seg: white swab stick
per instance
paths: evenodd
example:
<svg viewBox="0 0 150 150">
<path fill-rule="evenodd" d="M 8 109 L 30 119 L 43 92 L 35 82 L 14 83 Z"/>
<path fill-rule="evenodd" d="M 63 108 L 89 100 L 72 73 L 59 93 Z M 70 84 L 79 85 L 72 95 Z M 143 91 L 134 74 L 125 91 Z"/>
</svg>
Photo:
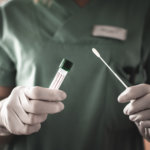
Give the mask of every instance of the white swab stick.
<svg viewBox="0 0 150 150">
<path fill-rule="evenodd" d="M 113 74 L 120 82 L 121 84 L 122 82 L 122 84 L 125 88 L 129 88 L 128 87 L 122 80 L 111 68 L 100 55 L 100 53 L 94 48 L 92 48 L 92 52 L 102 61 Z"/>
</svg>

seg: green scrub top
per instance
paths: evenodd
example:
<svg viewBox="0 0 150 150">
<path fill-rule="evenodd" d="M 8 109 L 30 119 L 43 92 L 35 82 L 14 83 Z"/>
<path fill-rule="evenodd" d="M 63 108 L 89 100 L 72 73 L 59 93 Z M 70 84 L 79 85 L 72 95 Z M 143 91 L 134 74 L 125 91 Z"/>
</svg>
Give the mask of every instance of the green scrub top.
<svg viewBox="0 0 150 150">
<path fill-rule="evenodd" d="M 62 58 L 66 58 L 75 64 L 61 87 L 68 95 L 67 99 L 64 101 L 65 109 L 63 112 L 53 115 L 49 115 L 47 120 L 43 123 L 40 132 L 26 136 L 15 136 L 11 143 L 5 146 L 4 150 L 97 150 L 143 150 L 143 145 L 142 138 L 137 128 L 133 122 L 129 121 L 128 117 L 123 114 L 123 109 L 126 104 L 118 104 L 117 99 L 118 95 L 125 89 L 103 64 L 92 54 L 91 50 L 93 47 L 97 48 L 101 55 L 126 83 L 128 86 L 149 81 L 149 77 L 148 63 L 150 60 L 149 54 L 150 50 L 150 17 L 148 11 L 150 4 L 149 0 L 91 0 L 84 8 L 80 8 L 73 0 L 54 0 L 50 8 L 41 3 L 35 4 L 30 0 L 14 0 L 1 9 L 0 16 L 0 86 L 38 86 L 49 87 L 50 84 L 57 70 L 59 64 Z M 96 25 L 105 27 L 102 29 L 94 28 L 95 24 Z M 116 39 L 121 36 L 126 36 L 126 39 Z M 93 32 L 93 28 L 96 30 L 97 37 Z M 105 36 L 100 32 L 104 32 Z M 115 34 L 117 38 L 113 38 Z"/>
</svg>

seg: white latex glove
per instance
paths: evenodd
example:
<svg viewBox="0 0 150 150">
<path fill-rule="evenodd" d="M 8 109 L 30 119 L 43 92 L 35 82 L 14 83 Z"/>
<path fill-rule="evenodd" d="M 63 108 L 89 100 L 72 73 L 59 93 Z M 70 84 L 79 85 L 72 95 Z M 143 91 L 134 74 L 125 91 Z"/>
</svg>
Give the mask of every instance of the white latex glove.
<svg viewBox="0 0 150 150">
<path fill-rule="evenodd" d="M 62 91 L 58 90 L 54 90 L 46 88 L 38 87 L 26 88 L 28 87 L 15 87 L 9 97 L 5 99 L 1 102 L 0 117 L 0 125 L 1 127 L 5 127 L 10 133 L 18 135 L 28 135 L 39 131 L 41 127 L 41 123 L 45 121 L 47 117 L 48 114 L 54 114 L 59 112 L 63 110 L 64 109 L 64 105 L 61 101 L 65 99 L 66 98 L 66 94 Z M 7 130 L 6 133 L 7 135 Z"/>
<path fill-rule="evenodd" d="M 150 140 L 150 85 L 146 84 L 141 84 L 127 88 L 118 98 L 118 101 L 122 103 L 124 103 L 129 102 L 125 108 L 124 109 L 124 113 L 125 115 L 129 115 L 129 119 L 134 122 L 135 122 L 141 133 L 147 140 Z M 135 101 L 132 101 L 133 100 Z"/>
</svg>

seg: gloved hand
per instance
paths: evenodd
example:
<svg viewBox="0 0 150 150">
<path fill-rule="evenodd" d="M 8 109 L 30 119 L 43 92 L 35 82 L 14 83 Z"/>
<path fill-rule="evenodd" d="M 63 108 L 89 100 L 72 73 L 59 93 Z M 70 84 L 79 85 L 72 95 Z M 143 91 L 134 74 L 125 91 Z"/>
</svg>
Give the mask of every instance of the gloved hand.
<svg viewBox="0 0 150 150">
<path fill-rule="evenodd" d="M 122 93 L 121 94 L 118 98 L 118 100 L 120 103 L 124 103 L 129 102 L 125 108 L 124 107 L 124 111 L 123 109 L 125 115 L 129 115 L 129 119 L 132 121 L 134 121 L 139 129 L 140 133 L 148 140 L 150 140 L 150 85 L 146 84 L 138 84 L 140 85 L 133 86 L 128 88 Z"/>
<path fill-rule="evenodd" d="M 63 110 L 64 109 L 64 105 L 61 101 L 65 99 L 66 98 L 66 94 L 62 91 L 58 90 L 54 90 L 46 88 L 38 87 L 26 88 L 28 87 L 17 87 L 15 88 L 14 88 L 9 97 L 0 102 L 0 126 L 6 128 L 10 133 L 18 135 L 28 135 L 39 131 L 41 127 L 41 123 L 45 121 L 47 117 L 48 114 L 54 114 L 59 112 Z"/>
</svg>

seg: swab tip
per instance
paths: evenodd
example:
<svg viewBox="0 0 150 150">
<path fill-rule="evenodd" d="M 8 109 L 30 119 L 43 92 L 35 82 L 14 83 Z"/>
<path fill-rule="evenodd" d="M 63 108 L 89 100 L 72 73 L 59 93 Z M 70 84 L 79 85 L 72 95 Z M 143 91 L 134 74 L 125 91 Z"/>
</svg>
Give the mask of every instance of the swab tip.
<svg viewBox="0 0 150 150">
<path fill-rule="evenodd" d="M 98 57 L 100 57 L 100 55 L 98 51 L 94 48 L 92 48 L 92 52 Z"/>
</svg>

